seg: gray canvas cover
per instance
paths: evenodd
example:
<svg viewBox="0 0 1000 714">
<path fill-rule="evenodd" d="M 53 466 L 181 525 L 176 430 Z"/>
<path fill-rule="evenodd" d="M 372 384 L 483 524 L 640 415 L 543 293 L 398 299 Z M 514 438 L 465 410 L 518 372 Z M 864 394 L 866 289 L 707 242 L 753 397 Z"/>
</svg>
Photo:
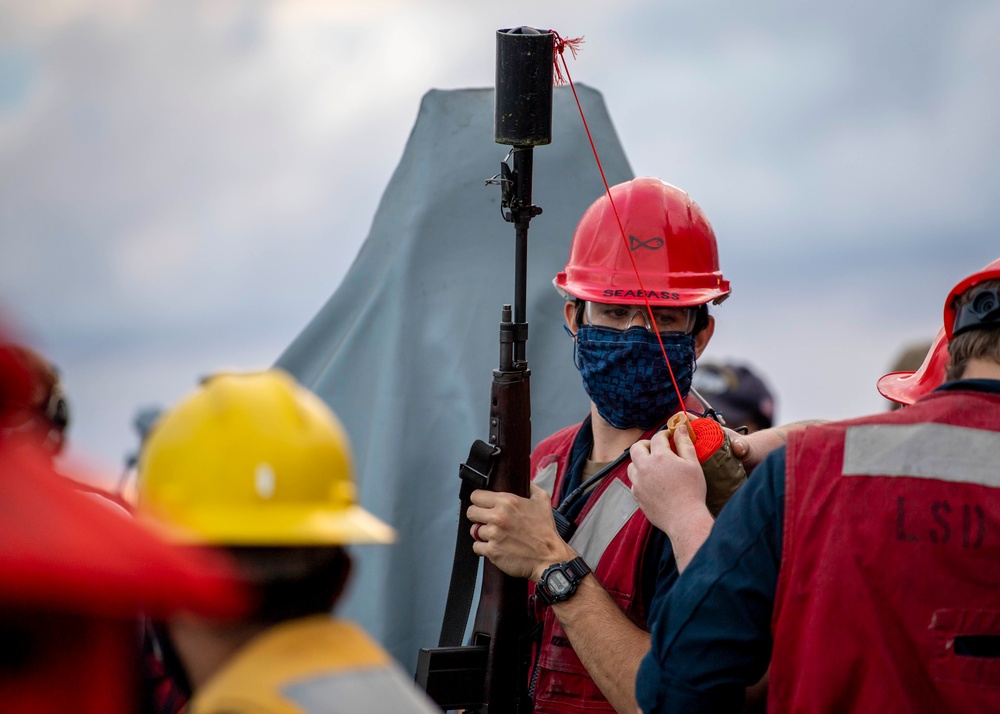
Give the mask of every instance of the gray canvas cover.
<svg viewBox="0 0 1000 714">
<path fill-rule="evenodd" d="M 340 287 L 276 362 L 326 401 L 344 422 L 352 442 L 362 505 L 398 529 L 397 545 L 355 547 L 355 573 L 339 613 L 360 623 L 406 667 L 414 671 L 418 649 L 437 645 L 451 569 L 458 515 L 459 467 L 474 439 L 487 437 L 491 372 L 498 365 L 500 305 L 513 301 L 514 227 L 500 218 L 500 187 L 483 185 L 497 171 L 509 148 L 493 142 L 493 89 L 428 91 L 401 160 L 381 200 L 370 233 Z M 574 228 L 586 208 L 605 191 L 570 88 L 558 86 L 554 93 L 552 144 L 534 149 L 534 200 L 545 212 L 530 223 L 528 257 L 527 318 L 530 328 L 526 352 L 531 373 L 532 445 L 556 430 L 583 419 L 589 405 L 572 360 L 572 340 L 563 329 L 563 301 L 550 282 L 565 265 Z M 611 186 L 633 176 L 599 92 L 580 85 L 577 90 Z"/>
</svg>

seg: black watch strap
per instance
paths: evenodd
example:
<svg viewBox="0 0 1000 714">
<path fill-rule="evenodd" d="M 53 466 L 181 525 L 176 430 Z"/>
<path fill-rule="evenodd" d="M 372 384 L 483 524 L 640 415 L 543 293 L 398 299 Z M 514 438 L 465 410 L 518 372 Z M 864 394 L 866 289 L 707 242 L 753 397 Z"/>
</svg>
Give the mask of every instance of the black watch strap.
<svg viewBox="0 0 1000 714">
<path fill-rule="evenodd" d="M 579 556 L 564 564 L 567 570 L 573 577 L 574 585 L 580 581 L 583 577 L 591 572 L 591 569 L 582 556 Z"/>
<path fill-rule="evenodd" d="M 581 555 L 570 561 L 552 565 L 544 571 L 539 582 L 536 587 L 536 591 L 543 602 L 547 605 L 567 600 L 576 592 L 578 583 L 592 570 Z M 558 593 L 551 591 L 548 585 L 549 579 L 555 571 L 561 574 L 568 583 L 568 588 Z"/>
</svg>

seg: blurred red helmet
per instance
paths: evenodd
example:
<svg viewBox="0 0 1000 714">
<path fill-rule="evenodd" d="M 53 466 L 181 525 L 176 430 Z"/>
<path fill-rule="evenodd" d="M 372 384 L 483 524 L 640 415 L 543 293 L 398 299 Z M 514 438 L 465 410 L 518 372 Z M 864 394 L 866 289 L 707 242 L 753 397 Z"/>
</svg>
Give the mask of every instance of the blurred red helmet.
<svg viewBox="0 0 1000 714">
<path fill-rule="evenodd" d="M 716 240 L 712 227 L 699 206 L 683 191 L 656 178 L 642 177 L 611 187 L 610 192 L 621 221 L 621 229 L 607 194 L 600 197 L 585 212 L 574 234 L 568 264 L 553 282 L 561 293 L 583 300 L 613 304 L 637 304 L 649 300 L 650 305 L 683 307 L 723 301 L 730 294 L 730 285 L 720 272 Z M 641 287 L 636 274 L 636 268 L 642 281 Z"/>
<path fill-rule="evenodd" d="M 948 347 L 949 340 L 943 327 L 937 334 L 921 366 L 915 371 L 905 371 L 889 373 L 880 378 L 877 384 L 878 391 L 886 398 L 903 405 L 911 405 L 918 399 L 944 383 L 946 370 L 950 362 Z"/>
<path fill-rule="evenodd" d="M 949 340 L 954 336 L 956 319 L 955 300 L 967 290 L 978 284 L 989 280 L 1000 279 L 1000 257 L 990 263 L 980 270 L 963 279 L 950 292 L 945 302 L 944 309 L 944 327 Z M 963 327 L 969 328 L 968 324 Z M 993 309 L 997 309 L 994 304 Z"/>
</svg>

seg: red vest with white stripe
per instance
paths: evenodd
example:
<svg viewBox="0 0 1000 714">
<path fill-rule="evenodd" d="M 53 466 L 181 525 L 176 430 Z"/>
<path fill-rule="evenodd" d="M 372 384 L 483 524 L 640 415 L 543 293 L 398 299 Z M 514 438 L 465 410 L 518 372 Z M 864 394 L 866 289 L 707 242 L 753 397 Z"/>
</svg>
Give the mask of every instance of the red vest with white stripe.
<svg viewBox="0 0 1000 714">
<path fill-rule="evenodd" d="M 641 587 L 644 555 L 652 527 L 632 497 L 626 459 L 595 487 L 587 503 L 575 521 L 579 526 L 569 542 L 592 568 L 598 580 L 633 622 L 644 630 L 648 629 Z M 532 670 L 535 674 L 534 697 L 534 714 L 561 712 L 614 712 L 613 708 L 589 675 L 572 648 L 565 632 L 550 608 L 536 601 L 536 617 L 543 625 L 541 644 L 536 650 Z M 573 443 L 580 428 L 579 424 L 556 432 L 536 446 L 531 458 L 531 469 L 535 482 L 551 494 L 559 494 L 565 479 Z M 641 438 L 650 438 L 651 431 Z M 559 504 L 553 497 L 553 507 Z"/>
<path fill-rule="evenodd" d="M 775 642 L 770 671 L 769 710 L 784 712 L 1000 712 L 1000 577 L 1000 395 L 969 391 L 934 392 L 913 406 L 890 413 L 791 433 L 787 449 L 785 517 L 782 557 L 772 627 Z"/>
</svg>

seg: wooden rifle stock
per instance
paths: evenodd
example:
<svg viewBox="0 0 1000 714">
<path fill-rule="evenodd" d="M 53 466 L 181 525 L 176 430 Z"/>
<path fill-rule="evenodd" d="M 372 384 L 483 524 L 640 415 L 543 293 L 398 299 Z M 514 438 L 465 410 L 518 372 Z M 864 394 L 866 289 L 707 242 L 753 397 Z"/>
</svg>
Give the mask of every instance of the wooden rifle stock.
<svg viewBox="0 0 1000 714">
<path fill-rule="evenodd" d="M 484 683 L 484 712 L 531 712 L 527 694 L 528 664 L 530 653 L 528 634 L 530 628 L 527 579 L 509 577 L 487 560 L 483 564 L 483 573 L 479 604 L 474 624 L 472 644 L 486 646 L 488 650 Z M 514 347 L 513 336 L 515 325 L 505 320 L 501 324 L 501 367 L 493 373 L 490 416 L 491 438 L 500 451 L 487 485 L 490 490 L 528 497 L 530 486 L 529 466 L 531 441 L 530 426 L 530 373 L 524 361 L 518 364 L 504 358 L 507 347 Z M 505 306 L 504 317 L 510 320 L 510 308 Z M 505 345 L 505 339 L 513 340 Z"/>
<path fill-rule="evenodd" d="M 478 607 L 470 645 L 420 649 L 416 680 L 443 709 L 463 708 L 488 714 L 530 714 L 531 702 L 527 692 L 531 620 L 528 607 L 528 580 L 507 575 L 485 559 Z M 488 468 L 472 468 L 467 462 L 462 471 L 486 477 L 479 486 L 528 498 L 530 490 L 530 372 L 525 361 L 515 359 L 515 355 L 522 354 L 527 334 L 527 323 L 512 323 L 511 305 L 504 305 L 500 327 L 500 366 L 492 374 L 489 443 L 476 442 L 490 457 Z M 464 514 L 460 514 L 459 539 L 463 541 Z M 468 507 L 463 496 L 461 509 Z M 464 546 L 471 549 L 471 541 Z"/>
</svg>

